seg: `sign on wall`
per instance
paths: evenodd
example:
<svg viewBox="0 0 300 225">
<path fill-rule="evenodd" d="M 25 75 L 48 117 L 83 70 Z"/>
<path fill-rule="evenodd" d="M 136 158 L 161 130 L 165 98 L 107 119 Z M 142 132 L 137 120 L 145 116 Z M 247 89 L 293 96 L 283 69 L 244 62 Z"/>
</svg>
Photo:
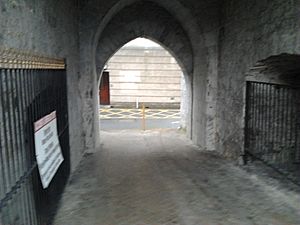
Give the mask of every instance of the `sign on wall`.
<svg viewBox="0 0 300 225">
<path fill-rule="evenodd" d="M 41 180 L 44 189 L 48 187 L 51 181 L 64 159 L 61 152 L 61 149 L 58 138 L 57 128 L 56 111 L 55 111 L 42 118 L 34 123 L 35 139 L 36 158 Z"/>
</svg>

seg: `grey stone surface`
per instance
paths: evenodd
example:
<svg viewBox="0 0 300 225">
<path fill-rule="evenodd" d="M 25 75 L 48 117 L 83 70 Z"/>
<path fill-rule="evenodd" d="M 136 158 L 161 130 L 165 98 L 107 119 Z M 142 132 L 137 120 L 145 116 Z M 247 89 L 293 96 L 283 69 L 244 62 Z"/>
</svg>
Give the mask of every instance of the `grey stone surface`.
<svg viewBox="0 0 300 225">
<path fill-rule="evenodd" d="M 224 2 L 222 13 L 219 45 L 219 68 L 217 114 L 217 149 L 225 154 L 226 156 L 235 158 L 243 152 L 244 103 L 245 78 L 250 69 L 259 61 L 275 55 L 285 53 L 296 54 L 300 54 L 299 35 L 299 1 L 284 1 L 278 0 L 270 2 L 266 1 L 241 1 L 229 0 Z"/>
<path fill-rule="evenodd" d="M 84 148 L 84 140 L 82 126 L 82 106 L 78 82 L 79 76 L 79 51 L 78 18 L 79 12 L 75 5 L 75 1 L 71 0 L 60 1 L 56 0 L 47 1 L 43 0 L 36 1 L 34 0 L 22 1 L 16 0 L 14 1 L 0 0 L 0 47 L 11 48 L 28 51 L 47 56 L 65 58 L 67 66 L 67 74 L 69 109 L 70 137 L 71 155 L 72 169 L 74 169 L 81 158 L 82 152 Z"/>
<path fill-rule="evenodd" d="M 191 225 L 208 224 L 231 225 L 263 225 L 267 224 L 278 225 L 286 224 L 295 225 L 300 223 L 300 194 L 282 187 L 276 186 L 261 175 L 255 175 L 238 167 L 216 155 L 206 151 L 202 151 L 185 138 L 183 134 L 172 130 L 139 132 L 141 131 L 125 131 L 102 132 L 101 148 L 86 156 L 78 169 L 71 179 L 61 202 L 60 207 L 54 223 L 56 225 L 66 224 L 79 225 L 102 225 L 106 224 L 123 225 L 165 225 L 170 224 Z M 290 183 L 289 187 L 294 187 Z"/>
</svg>

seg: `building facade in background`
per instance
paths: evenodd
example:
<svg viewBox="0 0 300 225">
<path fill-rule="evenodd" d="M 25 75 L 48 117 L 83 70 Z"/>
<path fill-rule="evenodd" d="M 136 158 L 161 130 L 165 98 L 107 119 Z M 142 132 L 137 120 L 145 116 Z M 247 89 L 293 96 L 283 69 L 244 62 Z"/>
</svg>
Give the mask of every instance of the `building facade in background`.
<svg viewBox="0 0 300 225">
<path fill-rule="evenodd" d="M 141 103 L 145 103 L 146 107 L 158 107 L 179 108 L 181 99 L 181 82 L 183 74 L 181 69 L 174 58 L 162 47 L 148 40 L 140 38 L 129 43 L 119 50 L 109 61 L 107 65 L 107 72 L 109 72 L 110 104 L 113 106 L 119 106 L 134 107 L 141 106 Z M 145 45 L 138 44 L 142 42 L 147 44 Z"/>
</svg>

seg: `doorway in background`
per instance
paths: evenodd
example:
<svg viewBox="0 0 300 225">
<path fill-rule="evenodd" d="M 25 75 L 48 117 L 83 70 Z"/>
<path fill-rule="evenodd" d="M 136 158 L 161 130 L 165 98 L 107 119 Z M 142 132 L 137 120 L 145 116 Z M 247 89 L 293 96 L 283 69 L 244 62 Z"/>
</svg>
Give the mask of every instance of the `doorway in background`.
<svg viewBox="0 0 300 225">
<path fill-rule="evenodd" d="M 105 71 L 104 71 L 102 75 L 102 76 L 99 89 L 99 96 L 100 102 L 98 102 L 102 105 L 110 105 L 110 97 L 109 76 L 109 72 Z"/>
</svg>

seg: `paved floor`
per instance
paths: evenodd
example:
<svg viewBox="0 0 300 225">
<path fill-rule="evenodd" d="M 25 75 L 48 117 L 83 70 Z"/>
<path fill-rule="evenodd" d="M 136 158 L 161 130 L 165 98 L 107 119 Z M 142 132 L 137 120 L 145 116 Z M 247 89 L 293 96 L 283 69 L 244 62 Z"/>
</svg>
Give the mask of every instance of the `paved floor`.
<svg viewBox="0 0 300 225">
<path fill-rule="evenodd" d="M 144 123 L 141 119 L 101 119 L 100 122 L 100 129 L 103 130 L 115 130 L 134 129 L 143 130 L 145 126 L 146 131 L 147 130 L 152 129 L 171 128 L 176 129 L 180 129 L 181 127 L 179 119 L 150 119 L 146 118 Z"/>
<path fill-rule="evenodd" d="M 102 140 L 102 148 L 85 156 L 80 166 L 69 182 L 63 197 L 54 225 L 172 225 L 176 224 L 185 225 L 293 225 L 300 224 L 300 197 L 296 192 L 271 185 L 259 176 L 251 173 L 213 154 L 201 151 L 184 138 L 181 133 L 171 130 L 141 131 L 121 131 L 101 132 Z"/>
<path fill-rule="evenodd" d="M 101 108 L 100 111 L 100 119 L 141 119 L 142 117 L 142 109 L 132 109 L 112 108 Z M 145 109 L 145 118 L 150 119 L 180 119 L 180 110 L 176 109 Z"/>
</svg>

